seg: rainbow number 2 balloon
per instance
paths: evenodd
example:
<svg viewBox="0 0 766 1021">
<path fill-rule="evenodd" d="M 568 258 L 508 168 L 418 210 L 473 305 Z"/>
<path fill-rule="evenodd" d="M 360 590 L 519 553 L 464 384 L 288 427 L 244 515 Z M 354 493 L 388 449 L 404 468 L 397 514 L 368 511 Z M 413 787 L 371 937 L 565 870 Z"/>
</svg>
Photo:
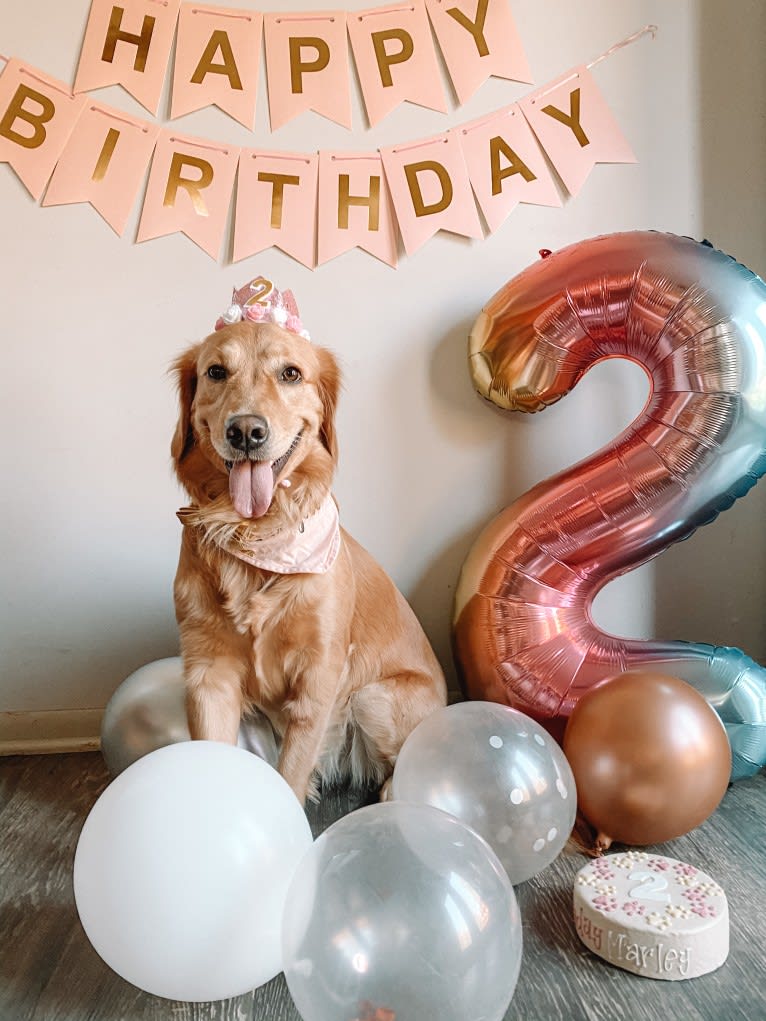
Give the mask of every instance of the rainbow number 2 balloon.
<svg viewBox="0 0 766 1021">
<path fill-rule="evenodd" d="M 475 542 L 463 567 L 456 596 L 454 648 L 467 697 L 504 702 L 534 717 L 558 735 L 581 694 L 608 676 L 638 669 L 670 673 L 694 685 L 718 711 L 728 731 L 733 753 L 732 779 L 754 774 L 766 761 L 766 671 L 739 650 L 692 643 L 626 640 L 604 633 L 593 622 L 589 609 L 597 592 L 612 579 L 640 565 L 710 521 L 751 488 L 766 469 L 766 284 L 748 269 L 705 243 L 655 232 L 632 232 L 589 239 L 550 255 L 515 277 L 490 300 L 473 327 L 469 345 L 473 383 L 481 395 L 505 409 L 536 412 L 567 394 L 596 361 L 616 356 L 629 358 L 647 370 L 652 390 L 644 410 L 619 437 L 596 454 L 531 489 L 494 519 Z"/>
</svg>

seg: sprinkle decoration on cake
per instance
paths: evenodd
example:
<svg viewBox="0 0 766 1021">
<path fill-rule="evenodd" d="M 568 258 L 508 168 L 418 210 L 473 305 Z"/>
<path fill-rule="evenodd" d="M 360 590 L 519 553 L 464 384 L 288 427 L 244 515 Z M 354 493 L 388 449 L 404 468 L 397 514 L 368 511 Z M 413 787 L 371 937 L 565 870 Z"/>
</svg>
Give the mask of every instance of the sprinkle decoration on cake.
<svg viewBox="0 0 766 1021">
<path fill-rule="evenodd" d="M 729 946 L 729 919 L 727 899 L 723 890 L 712 878 L 694 866 L 675 859 L 640 851 L 631 851 L 597 858 L 579 870 L 574 883 L 574 920 L 578 936 L 589 949 L 610 963 L 636 974 L 656 979 L 677 980 L 700 976 L 720 967 L 727 958 Z"/>
</svg>

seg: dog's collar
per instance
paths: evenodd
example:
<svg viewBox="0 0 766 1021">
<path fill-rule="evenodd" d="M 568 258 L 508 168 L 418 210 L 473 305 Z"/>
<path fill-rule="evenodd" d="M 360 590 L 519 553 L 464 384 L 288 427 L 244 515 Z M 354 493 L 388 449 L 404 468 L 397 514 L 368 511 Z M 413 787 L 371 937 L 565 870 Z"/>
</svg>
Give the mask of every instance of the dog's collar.
<svg viewBox="0 0 766 1021">
<path fill-rule="evenodd" d="M 302 521 L 299 526 L 280 530 L 260 538 L 257 529 L 244 527 L 219 539 L 214 534 L 213 541 L 220 547 L 236 557 L 253 566 L 279 574 L 326 573 L 333 565 L 340 550 L 340 531 L 338 509 L 332 497 L 328 494 L 317 512 Z M 186 508 L 178 512 L 179 519 L 185 524 L 188 512 Z"/>
</svg>

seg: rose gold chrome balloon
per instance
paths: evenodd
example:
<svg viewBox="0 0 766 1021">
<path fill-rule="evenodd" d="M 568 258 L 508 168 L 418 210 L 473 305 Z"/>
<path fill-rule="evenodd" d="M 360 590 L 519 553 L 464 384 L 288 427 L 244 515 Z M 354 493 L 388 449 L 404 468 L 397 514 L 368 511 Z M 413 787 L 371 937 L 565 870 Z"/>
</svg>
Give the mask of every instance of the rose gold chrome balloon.
<svg viewBox="0 0 766 1021">
<path fill-rule="evenodd" d="M 731 769 L 731 753 L 726 734 L 719 717 L 699 693 L 680 679 L 650 672 L 626 673 L 593 688 L 579 700 L 566 726 L 563 747 L 576 781 L 579 810 L 598 831 L 596 847 L 604 851 L 613 840 L 632 845 L 647 846 L 684 835 L 707 819 L 717 807 L 726 791 Z"/>
<path fill-rule="evenodd" d="M 618 355 L 640 363 L 651 379 L 651 395 L 641 415 L 605 449 L 528 491 L 490 523 L 467 556 L 456 595 L 454 646 L 467 696 L 506 703 L 542 721 L 557 737 L 580 696 L 605 677 L 644 668 L 680 677 L 695 686 L 718 711 L 727 728 L 733 751 L 733 779 L 755 773 L 766 761 L 766 671 L 738 650 L 698 644 L 633 641 L 610 636 L 594 626 L 589 607 L 605 583 L 647 561 L 712 519 L 750 489 L 766 469 L 766 284 L 751 271 L 706 244 L 657 232 L 635 232 L 590 239 L 546 257 L 514 278 L 492 298 L 475 323 L 470 339 L 470 366 L 475 387 L 485 397 L 507 410 L 537 411 L 566 395 L 594 363 Z"/>
</svg>

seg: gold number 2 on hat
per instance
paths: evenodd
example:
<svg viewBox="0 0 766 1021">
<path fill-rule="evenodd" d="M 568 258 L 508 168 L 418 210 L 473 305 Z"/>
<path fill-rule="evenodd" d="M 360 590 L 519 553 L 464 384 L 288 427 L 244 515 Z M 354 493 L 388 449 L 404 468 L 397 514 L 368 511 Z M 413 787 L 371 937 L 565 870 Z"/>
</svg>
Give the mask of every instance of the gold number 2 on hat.
<svg viewBox="0 0 766 1021">
<path fill-rule="evenodd" d="M 274 288 L 273 283 L 260 275 L 250 282 L 249 288 L 253 293 L 244 304 L 250 306 L 257 304 L 265 305 L 269 303 L 265 300 Z"/>
</svg>

